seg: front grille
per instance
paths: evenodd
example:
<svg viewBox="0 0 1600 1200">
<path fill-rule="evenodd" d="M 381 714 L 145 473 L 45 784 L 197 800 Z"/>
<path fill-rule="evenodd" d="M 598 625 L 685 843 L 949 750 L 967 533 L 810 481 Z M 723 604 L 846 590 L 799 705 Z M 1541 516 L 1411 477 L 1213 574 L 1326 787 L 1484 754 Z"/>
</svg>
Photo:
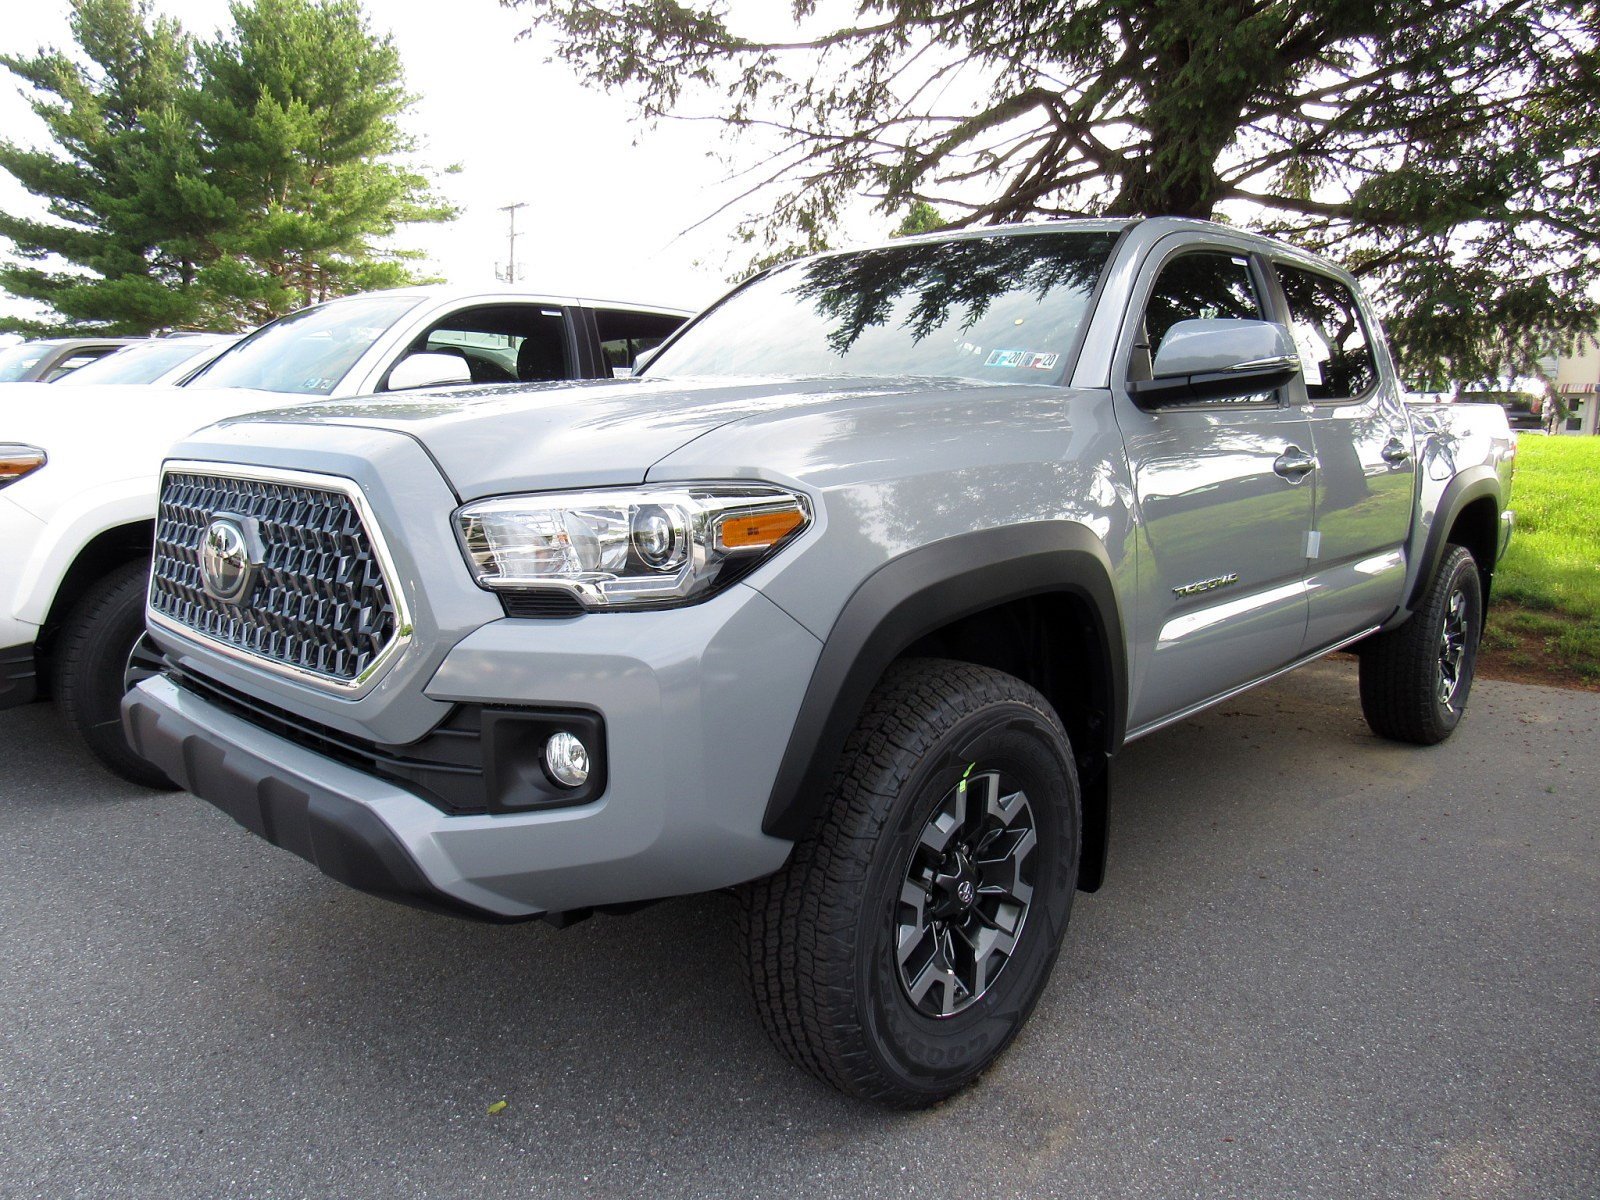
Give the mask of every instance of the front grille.
<svg viewBox="0 0 1600 1200">
<path fill-rule="evenodd" d="M 158 513 L 150 603 L 154 613 L 206 638 L 280 666 L 345 686 L 357 683 L 398 637 L 401 617 L 355 500 L 340 491 L 304 484 L 175 471 L 164 476 Z M 220 515 L 249 526 L 258 541 L 259 562 L 253 587 L 237 602 L 220 601 L 205 591 L 201 575 L 201 546 L 209 525 Z"/>
</svg>

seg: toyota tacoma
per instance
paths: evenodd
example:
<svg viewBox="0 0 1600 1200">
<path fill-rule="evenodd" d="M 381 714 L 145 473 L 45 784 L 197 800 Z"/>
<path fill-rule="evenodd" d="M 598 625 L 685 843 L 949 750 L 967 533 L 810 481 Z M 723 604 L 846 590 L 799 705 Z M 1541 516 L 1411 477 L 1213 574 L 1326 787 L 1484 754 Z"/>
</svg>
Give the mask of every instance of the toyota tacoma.
<svg viewBox="0 0 1600 1200">
<path fill-rule="evenodd" d="M 1166 218 L 1054 223 L 914 239 L 782 265 L 752 278 L 679 332 L 630 380 L 349 401 L 228 421 L 190 437 L 165 462 L 147 607 L 160 667 L 123 701 L 130 744 L 177 782 L 336 879 L 378 895 L 477 918 L 566 920 L 711 888 L 736 891 L 748 982 L 766 1028 L 789 1058 L 842 1090 L 890 1105 L 925 1106 L 970 1082 L 1005 1049 L 1041 994 L 1065 935 L 1075 892 L 1099 887 L 1105 870 L 1110 770 L 1126 743 L 1337 649 L 1359 654 L 1361 708 L 1379 735 L 1424 745 L 1443 741 L 1463 719 L 1494 569 L 1509 537 L 1513 441 L 1497 406 L 1407 408 L 1377 319 L 1348 273 L 1288 246 L 1208 223 Z"/>
</svg>

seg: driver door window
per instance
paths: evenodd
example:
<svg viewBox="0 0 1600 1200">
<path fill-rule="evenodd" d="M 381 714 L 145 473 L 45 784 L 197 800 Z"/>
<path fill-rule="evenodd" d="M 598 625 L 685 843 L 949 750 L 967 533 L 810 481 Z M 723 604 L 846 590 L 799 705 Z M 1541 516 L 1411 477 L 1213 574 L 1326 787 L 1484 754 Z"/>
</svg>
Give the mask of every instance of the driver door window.
<svg viewBox="0 0 1600 1200">
<path fill-rule="evenodd" d="M 489 384 L 565 380 L 575 377 L 568 344 L 567 319 L 561 308 L 536 304 L 497 304 L 463 309 L 435 323 L 411 343 L 402 359 L 418 353 L 454 355 L 464 360 L 473 384 Z"/>
<path fill-rule="evenodd" d="M 1135 343 L 1129 378 L 1141 380 L 1150 378 L 1153 360 L 1170 328 L 1182 320 L 1228 318 L 1265 318 L 1264 308 L 1247 259 L 1240 255 L 1205 251 L 1180 254 L 1168 262 L 1159 273 L 1146 304 L 1142 335 Z"/>
</svg>

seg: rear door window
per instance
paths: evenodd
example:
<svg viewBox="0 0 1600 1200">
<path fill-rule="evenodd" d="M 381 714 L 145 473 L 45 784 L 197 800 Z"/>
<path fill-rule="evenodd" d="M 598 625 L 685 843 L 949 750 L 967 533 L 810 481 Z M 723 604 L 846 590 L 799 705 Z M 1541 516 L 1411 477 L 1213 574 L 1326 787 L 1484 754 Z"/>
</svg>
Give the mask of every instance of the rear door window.
<svg viewBox="0 0 1600 1200">
<path fill-rule="evenodd" d="M 673 315 L 617 309 L 597 308 L 594 313 L 605 366 L 615 375 L 630 375 L 639 355 L 654 349 L 663 343 L 687 319 Z"/>
<path fill-rule="evenodd" d="M 1378 383 L 1378 372 L 1374 353 L 1354 295 L 1346 285 L 1330 276 L 1279 263 L 1276 270 L 1287 301 L 1291 328 L 1300 354 L 1307 395 L 1313 402 L 1352 399 L 1364 395 Z"/>
</svg>

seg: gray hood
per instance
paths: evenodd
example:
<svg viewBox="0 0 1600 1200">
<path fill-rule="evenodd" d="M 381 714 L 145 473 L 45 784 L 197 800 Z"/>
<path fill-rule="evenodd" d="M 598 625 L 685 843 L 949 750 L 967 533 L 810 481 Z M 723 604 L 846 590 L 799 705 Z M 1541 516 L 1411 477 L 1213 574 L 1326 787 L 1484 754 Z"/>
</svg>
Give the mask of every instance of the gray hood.
<svg viewBox="0 0 1600 1200">
<path fill-rule="evenodd" d="M 698 437 L 728 423 L 781 410 L 854 401 L 883 401 L 983 389 L 981 384 L 950 380 L 833 378 L 802 380 L 754 379 L 599 381 L 414 393 L 325 402 L 251 414 L 227 425 L 260 423 L 351 426 L 394 431 L 416 439 L 428 451 L 463 500 L 518 491 L 639 483 L 655 463 Z"/>
</svg>

